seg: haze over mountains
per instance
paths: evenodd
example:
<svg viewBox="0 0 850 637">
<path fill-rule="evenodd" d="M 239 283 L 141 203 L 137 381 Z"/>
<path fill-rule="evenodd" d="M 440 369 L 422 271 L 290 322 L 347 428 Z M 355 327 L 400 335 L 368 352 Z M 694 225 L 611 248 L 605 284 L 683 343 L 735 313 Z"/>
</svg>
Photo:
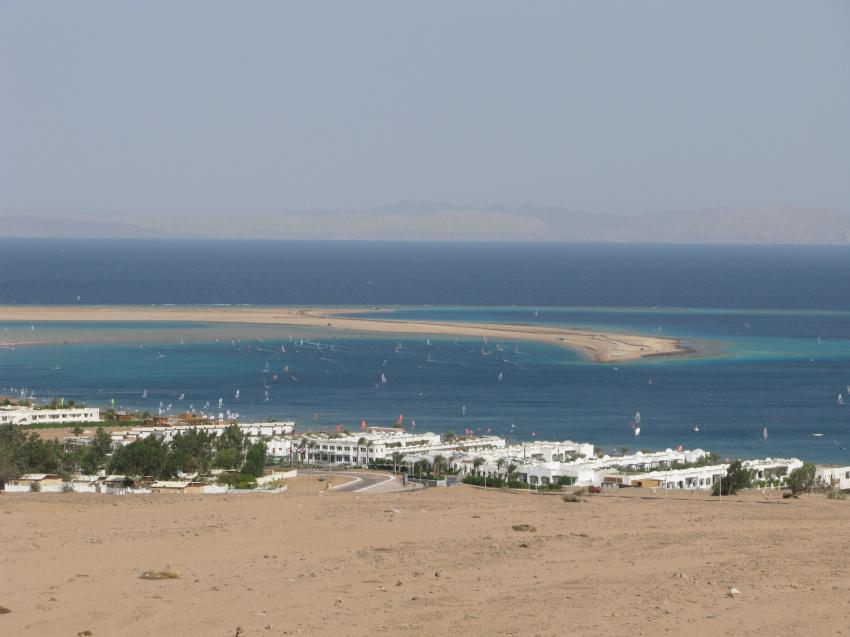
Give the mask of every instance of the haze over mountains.
<svg viewBox="0 0 850 637">
<path fill-rule="evenodd" d="M 691 243 L 815 243 L 850 244 L 850 211 L 808 208 L 780 205 L 751 208 L 730 208 L 680 212 L 656 212 L 634 215 L 587 213 L 563 208 L 531 205 L 474 207 L 440 203 L 404 203 L 359 210 L 341 211 L 308 211 L 277 214 L 239 214 L 212 217 L 205 215 L 144 216 L 144 223 L 138 223 L 131 215 L 115 214 L 108 217 L 38 213 L 0 214 L 1 236 L 15 237 L 119 238 L 187 238 L 300 239 L 495 241 L 499 240 Z"/>
</svg>

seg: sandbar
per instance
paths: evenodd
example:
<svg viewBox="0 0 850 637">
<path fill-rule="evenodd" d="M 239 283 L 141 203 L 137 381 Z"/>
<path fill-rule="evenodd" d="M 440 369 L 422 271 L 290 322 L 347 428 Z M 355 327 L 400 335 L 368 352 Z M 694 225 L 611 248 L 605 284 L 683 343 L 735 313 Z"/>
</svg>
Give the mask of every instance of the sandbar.
<svg viewBox="0 0 850 637">
<path fill-rule="evenodd" d="M 375 317 L 366 318 L 346 316 L 352 308 L 332 308 L 170 306 L 0 306 L 0 321 L 78 321 L 191 322 L 319 327 L 353 333 L 443 336 L 487 339 L 491 341 L 529 341 L 557 345 L 573 350 L 589 360 L 604 363 L 635 360 L 649 357 L 684 355 L 694 351 L 675 338 L 564 327 L 515 324 L 401 320 L 390 318 L 382 310 L 374 310 Z"/>
</svg>

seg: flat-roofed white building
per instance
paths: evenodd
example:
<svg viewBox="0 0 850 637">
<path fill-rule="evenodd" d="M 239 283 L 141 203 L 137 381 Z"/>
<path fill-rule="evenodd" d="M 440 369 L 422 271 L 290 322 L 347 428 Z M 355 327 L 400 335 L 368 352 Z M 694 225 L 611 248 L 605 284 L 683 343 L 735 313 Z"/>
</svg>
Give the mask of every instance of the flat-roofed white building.
<svg viewBox="0 0 850 637">
<path fill-rule="evenodd" d="M 79 407 L 55 409 L 10 406 L 0 407 L 0 425 L 8 424 L 15 425 L 62 424 L 77 424 L 101 421 L 100 408 Z"/>
<path fill-rule="evenodd" d="M 850 490 L 850 466 L 826 465 L 820 465 L 816 467 L 816 478 L 828 488 L 843 490 Z"/>
<path fill-rule="evenodd" d="M 221 435 L 227 427 L 235 425 L 253 442 L 261 438 L 269 438 L 275 436 L 291 435 L 295 429 L 295 421 L 273 421 L 258 423 L 248 423 L 180 424 L 136 427 L 125 431 L 111 433 L 113 444 L 129 444 L 137 440 L 153 436 L 170 443 L 177 434 L 191 430 L 213 433 L 216 437 Z"/>
<path fill-rule="evenodd" d="M 803 466 L 803 461 L 795 458 L 767 458 L 763 459 L 743 461 L 743 467 L 753 470 L 753 485 L 757 487 L 764 486 L 783 486 L 787 481 L 788 475 L 794 470 Z"/>
</svg>

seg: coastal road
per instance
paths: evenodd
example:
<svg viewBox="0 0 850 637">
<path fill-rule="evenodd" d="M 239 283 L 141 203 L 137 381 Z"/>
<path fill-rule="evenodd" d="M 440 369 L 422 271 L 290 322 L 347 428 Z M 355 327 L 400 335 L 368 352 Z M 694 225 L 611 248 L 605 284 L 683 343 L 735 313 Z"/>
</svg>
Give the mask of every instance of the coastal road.
<svg viewBox="0 0 850 637">
<path fill-rule="evenodd" d="M 319 475 L 338 476 L 350 478 L 350 481 L 338 486 L 332 490 L 336 492 L 355 492 L 370 491 L 375 492 L 401 490 L 401 485 L 392 475 L 367 472 L 345 471 L 336 472 L 330 471 L 326 472 L 310 472 L 303 475 Z"/>
</svg>

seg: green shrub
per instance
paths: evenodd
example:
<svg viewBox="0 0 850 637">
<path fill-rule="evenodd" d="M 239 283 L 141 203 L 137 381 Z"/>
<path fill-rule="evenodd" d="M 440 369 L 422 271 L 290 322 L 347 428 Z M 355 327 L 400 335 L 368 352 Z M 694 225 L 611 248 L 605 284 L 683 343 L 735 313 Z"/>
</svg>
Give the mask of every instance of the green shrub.
<svg viewBox="0 0 850 637">
<path fill-rule="evenodd" d="M 787 484 L 793 495 L 799 495 L 800 493 L 809 492 L 813 489 L 815 483 L 816 469 L 814 465 L 810 463 L 805 463 L 800 467 L 793 470 L 788 477 Z"/>
<path fill-rule="evenodd" d="M 499 478 L 469 475 L 463 479 L 463 483 L 475 486 L 483 486 L 496 488 L 500 488 L 504 486 L 504 482 Z"/>
<path fill-rule="evenodd" d="M 826 492 L 826 496 L 828 499 L 841 500 L 847 500 L 847 494 L 841 490 L 831 489 Z"/>
<path fill-rule="evenodd" d="M 741 460 L 736 460 L 730 464 L 726 474 L 719 481 L 714 483 L 712 490 L 712 495 L 735 495 L 739 490 L 749 488 L 752 486 L 753 471 L 749 469 L 744 468 Z"/>
</svg>

